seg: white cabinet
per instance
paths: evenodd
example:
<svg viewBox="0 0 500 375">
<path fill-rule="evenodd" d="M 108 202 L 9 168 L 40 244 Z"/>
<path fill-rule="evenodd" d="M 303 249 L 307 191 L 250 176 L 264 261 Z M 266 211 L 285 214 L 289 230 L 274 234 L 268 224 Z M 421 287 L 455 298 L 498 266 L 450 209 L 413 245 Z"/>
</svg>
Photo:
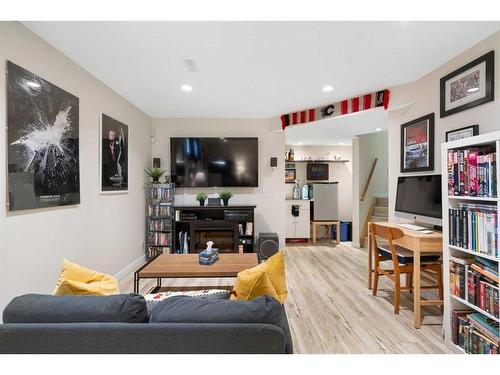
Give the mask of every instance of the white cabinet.
<svg viewBox="0 0 500 375">
<path fill-rule="evenodd" d="M 310 238 L 310 201 L 302 200 L 288 200 L 286 206 L 286 210 L 285 214 L 286 220 L 286 227 L 285 238 Z M 292 216 L 292 208 L 293 204 L 299 206 L 299 216 Z"/>
</svg>

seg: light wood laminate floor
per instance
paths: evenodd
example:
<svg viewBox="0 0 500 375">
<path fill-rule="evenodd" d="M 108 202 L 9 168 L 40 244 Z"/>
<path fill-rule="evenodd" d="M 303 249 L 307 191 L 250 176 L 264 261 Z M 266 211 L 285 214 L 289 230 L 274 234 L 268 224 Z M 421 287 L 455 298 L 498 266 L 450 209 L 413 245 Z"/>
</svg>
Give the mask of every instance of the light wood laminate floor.
<svg viewBox="0 0 500 375">
<path fill-rule="evenodd" d="M 352 248 L 348 242 L 336 246 L 331 240 L 320 240 L 315 245 L 309 244 L 287 245 L 285 253 L 288 294 L 285 304 L 293 340 L 295 353 L 442 353 L 451 353 L 442 340 L 441 330 L 442 318 L 439 307 L 431 306 L 423 307 L 423 326 L 418 330 L 413 328 L 413 305 L 412 296 L 404 291 L 402 295 L 400 315 L 394 315 L 392 302 L 393 296 L 390 282 L 381 277 L 378 296 L 374 298 L 366 287 L 366 274 L 367 254 L 365 249 Z M 232 285 L 235 279 L 194 279 L 188 280 L 178 279 L 176 280 L 164 280 L 164 285 Z M 141 292 L 146 292 L 152 286 L 152 282 L 142 281 Z M 132 281 L 125 286 L 126 291 L 132 291 Z"/>
</svg>

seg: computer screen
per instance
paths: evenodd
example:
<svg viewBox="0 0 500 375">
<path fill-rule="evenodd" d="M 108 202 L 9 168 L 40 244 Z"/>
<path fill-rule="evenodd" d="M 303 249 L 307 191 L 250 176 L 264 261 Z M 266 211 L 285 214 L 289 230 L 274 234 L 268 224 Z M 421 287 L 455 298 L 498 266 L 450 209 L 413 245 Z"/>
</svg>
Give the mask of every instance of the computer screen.
<svg viewBox="0 0 500 375">
<path fill-rule="evenodd" d="M 441 219 L 442 215 L 441 175 L 420 175 L 418 176 L 407 176 L 398 178 L 396 202 L 395 208 L 396 212 Z"/>
</svg>

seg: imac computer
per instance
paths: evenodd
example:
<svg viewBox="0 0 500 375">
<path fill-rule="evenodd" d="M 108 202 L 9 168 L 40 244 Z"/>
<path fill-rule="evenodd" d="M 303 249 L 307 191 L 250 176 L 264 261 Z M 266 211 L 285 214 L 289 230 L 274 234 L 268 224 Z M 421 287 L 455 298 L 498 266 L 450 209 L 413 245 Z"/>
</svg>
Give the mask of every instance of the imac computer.
<svg viewBox="0 0 500 375">
<path fill-rule="evenodd" d="M 403 176 L 398 178 L 397 187 L 397 191 L 395 209 L 395 215 L 399 217 L 413 220 L 413 223 L 423 223 L 433 225 L 436 227 L 442 227 L 442 206 L 441 183 L 441 175 L 418 175 L 416 176 Z M 416 228 L 409 228 L 419 230 Z"/>
</svg>

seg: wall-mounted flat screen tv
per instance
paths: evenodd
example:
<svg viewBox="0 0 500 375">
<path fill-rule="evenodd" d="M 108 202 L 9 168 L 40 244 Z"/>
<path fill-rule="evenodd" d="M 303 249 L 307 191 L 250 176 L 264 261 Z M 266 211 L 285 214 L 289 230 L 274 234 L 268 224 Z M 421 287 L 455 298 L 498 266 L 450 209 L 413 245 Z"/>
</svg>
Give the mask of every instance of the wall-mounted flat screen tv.
<svg viewBox="0 0 500 375">
<path fill-rule="evenodd" d="M 177 187 L 258 187 L 258 138 L 222 138 L 170 138 L 171 176 Z"/>
</svg>

